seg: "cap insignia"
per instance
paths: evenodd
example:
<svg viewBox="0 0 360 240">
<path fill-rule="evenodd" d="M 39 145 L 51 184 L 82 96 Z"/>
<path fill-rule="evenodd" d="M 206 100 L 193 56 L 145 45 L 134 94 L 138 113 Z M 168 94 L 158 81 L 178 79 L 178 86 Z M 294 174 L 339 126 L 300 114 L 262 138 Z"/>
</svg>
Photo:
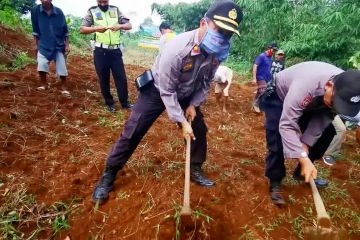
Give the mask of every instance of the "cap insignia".
<svg viewBox="0 0 360 240">
<path fill-rule="evenodd" d="M 237 12 L 235 8 L 231 10 L 230 10 L 228 14 L 229 18 L 235 20 L 237 17 Z"/>
<path fill-rule="evenodd" d="M 354 103 L 358 103 L 360 100 L 360 96 L 355 96 L 351 98 L 350 101 Z"/>
</svg>

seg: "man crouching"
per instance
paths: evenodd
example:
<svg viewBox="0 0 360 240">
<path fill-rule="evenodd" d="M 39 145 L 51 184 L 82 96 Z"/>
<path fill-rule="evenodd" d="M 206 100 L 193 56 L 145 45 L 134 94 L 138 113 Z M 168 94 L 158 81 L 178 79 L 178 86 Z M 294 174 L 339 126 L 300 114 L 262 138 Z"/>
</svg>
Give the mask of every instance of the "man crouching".
<svg viewBox="0 0 360 240">
<path fill-rule="evenodd" d="M 220 100 L 223 95 L 225 97 L 224 98 L 222 106 L 222 110 L 225 114 L 227 111 L 227 105 L 229 93 L 229 89 L 231 84 L 233 75 L 233 71 L 229 68 L 225 66 L 221 65 L 222 66 L 219 66 L 216 72 L 214 77 L 215 87 L 216 100 L 219 107 L 221 107 L 221 103 Z"/>
</svg>

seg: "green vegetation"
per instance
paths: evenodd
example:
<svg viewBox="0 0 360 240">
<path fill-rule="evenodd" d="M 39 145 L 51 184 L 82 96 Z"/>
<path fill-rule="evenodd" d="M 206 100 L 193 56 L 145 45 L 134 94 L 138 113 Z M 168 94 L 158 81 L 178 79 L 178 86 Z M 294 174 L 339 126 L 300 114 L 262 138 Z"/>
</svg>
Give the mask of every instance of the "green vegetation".
<svg viewBox="0 0 360 240">
<path fill-rule="evenodd" d="M 23 184 L 17 184 L 9 183 L 7 188 L 2 198 L 2 203 L 0 207 L 0 239 L 37 239 L 38 234 L 43 231 L 48 232 L 51 228 L 53 237 L 63 230 L 69 229 L 68 216 L 76 207 L 75 202 L 78 200 L 74 199 L 69 203 L 57 202 L 48 207 L 37 203 L 35 197 L 27 192 L 27 187 Z M 27 231 L 26 226 L 36 226 L 35 228 L 31 227 L 31 232 Z"/>
<path fill-rule="evenodd" d="M 29 12 L 35 5 L 36 0 L 0 0 L 0 10 L 4 10 L 6 8 L 11 8 L 22 14 L 25 14 Z"/>
<path fill-rule="evenodd" d="M 36 62 L 33 58 L 29 57 L 27 53 L 22 51 L 18 51 L 16 50 L 12 52 L 7 50 L 4 46 L 0 44 L 0 56 L 7 56 L 10 60 L 11 58 L 11 64 L 1 64 L 0 62 L 0 72 L 3 71 L 13 71 L 18 70 L 23 68 L 27 65 L 36 63 Z"/>
<path fill-rule="evenodd" d="M 18 52 L 20 53 L 16 56 L 14 61 L 13 61 L 11 70 L 16 70 L 21 69 L 27 65 L 36 63 L 36 61 L 32 58 L 27 55 L 27 53 L 23 52 Z"/>
<path fill-rule="evenodd" d="M 273 1 L 261 0 L 257 1 L 247 0 L 237 0 L 244 13 L 244 20 L 241 26 L 241 38 L 234 37 L 230 57 L 226 64 L 239 72 L 248 74 L 254 57 L 264 50 L 265 45 L 275 40 L 286 53 L 288 66 L 307 60 L 319 60 L 333 63 L 344 68 L 355 67 L 359 68 L 360 56 L 360 2 L 356 0 L 343 1 L 339 0 L 305 0 L 299 1 L 285 0 Z M 171 22 L 177 31 L 189 30 L 197 27 L 201 18 L 212 1 L 203 0 L 195 4 L 153 4 L 152 8 L 158 12 L 164 20 Z"/>
<path fill-rule="evenodd" d="M 236 0 L 242 8 L 244 13 L 244 20 L 241 26 L 241 38 L 234 37 L 230 57 L 225 64 L 244 75 L 249 75 L 253 59 L 264 50 L 264 45 L 275 40 L 281 48 L 285 50 L 287 58 L 287 66 L 308 60 L 319 60 L 329 62 L 344 68 L 360 68 L 360 15 L 360 2 L 356 0 L 343 1 L 339 0 L 304 0 L 300 1 L 288 0 L 271 1 L 263 0 L 256 1 L 248 0 Z M 161 4 L 153 3 L 152 10 L 160 14 L 163 19 L 171 23 L 176 32 L 182 32 L 196 28 L 200 20 L 213 0 L 202 0 L 195 3 Z M 31 25 L 30 20 L 21 16 L 26 13 L 35 5 L 35 0 L 0 0 L 0 23 L 12 29 L 19 29 L 27 33 L 31 33 Z M 81 18 L 68 15 L 67 20 L 70 33 L 70 41 L 75 54 L 88 54 L 89 44 L 92 35 L 83 35 L 79 33 Z M 127 33 L 122 36 L 123 43 L 127 47 L 135 47 L 141 37 L 141 33 Z M 0 70 L 4 69 L 4 65 L 0 65 Z"/>
</svg>

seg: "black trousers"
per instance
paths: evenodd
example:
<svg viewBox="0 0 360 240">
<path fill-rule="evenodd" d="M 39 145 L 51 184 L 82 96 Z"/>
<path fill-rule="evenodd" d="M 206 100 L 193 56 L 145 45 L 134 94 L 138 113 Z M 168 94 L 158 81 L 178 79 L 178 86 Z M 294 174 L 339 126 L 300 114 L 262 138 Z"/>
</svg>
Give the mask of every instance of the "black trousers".
<svg viewBox="0 0 360 240">
<path fill-rule="evenodd" d="M 122 53 L 120 49 L 107 49 L 96 47 L 94 51 L 94 63 L 97 75 L 98 75 L 101 91 L 106 105 L 110 106 L 114 105 L 114 100 L 111 94 L 110 89 L 110 70 L 113 76 L 117 92 L 118 97 L 121 105 L 126 105 L 128 102 L 128 91 L 127 80 L 124 66 L 122 57 Z"/>
<path fill-rule="evenodd" d="M 268 153 L 266 159 L 266 163 L 265 176 L 269 178 L 270 182 L 276 181 L 280 183 L 285 176 L 286 172 L 284 161 L 283 148 L 281 136 L 279 132 L 279 123 L 282 113 L 283 103 L 275 92 L 270 96 L 263 96 L 260 100 L 260 109 L 265 112 L 265 118 L 266 138 Z M 313 161 L 322 157 L 326 151 L 336 133 L 334 126 L 331 123 L 323 132 L 321 136 L 313 146 L 309 148 L 309 152 L 308 156 L 311 161 Z M 313 115 L 310 113 L 306 113 L 300 118 L 298 123 L 302 132 L 304 132 L 307 127 L 310 120 Z M 300 175 L 301 170 L 301 166 L 299 163 L 294 172 L 294 174 Z"/>
<path fill-rule="evenodd" d="M 165 109 L 165 107 L 160 96 L 159 92 L 151 82 L 150 85 L 140 92 L 138 96 L 137 101 L 133 107 L 129 118 L 126 122 L 122 133 L 120 137 L 113 146 L 107 158 L 107 165 L 116 168 L 121 169 L 126 163 L 133 153 L 143 137 L 155 121 Z M 191 163 L 194 164 L 200 165 L 205 162 L 207 150 L 207 128 L 199 107 L 196 107 L 196 116 L 192 124 L 192 126 L 196 140 L 191 142 Z M 190 105 L 188 100 L 180 101 L 181 108 L 185 109 Z"/>
</svg>

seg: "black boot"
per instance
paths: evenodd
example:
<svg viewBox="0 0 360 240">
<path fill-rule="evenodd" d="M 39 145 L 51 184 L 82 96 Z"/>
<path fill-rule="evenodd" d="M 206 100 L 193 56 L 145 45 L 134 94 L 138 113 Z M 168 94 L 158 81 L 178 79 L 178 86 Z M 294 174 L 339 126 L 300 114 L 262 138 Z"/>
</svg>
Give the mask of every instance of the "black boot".
<svg viewBox="0 0 360 240">
<path fill-rule="evenodd" d="M 270 184 L 270 195 L 271 199 L 274 204 L 279 206 L 284 205 L 286 204 L 281 192 L 281 183 L 277 181 L 271 181 Z"/>
<path fill-rule="evenodd" d="M 112 191 L 114 182 L 116 177 L 116 175 L 119 169 L 114 167 L 106 166 L 106 168 L 100 180 L 96 186 L 94 191 L 92 197 L 93 202 L 97 203 L 102 204 L 107 200 L 109 196 L 109 192 Z"/>
<path fill-rule="evenodd" d="M 190 176 L 191 180 L 199 185 L 207 187 L 211 187 L 215 185 L 215 183 L 211 180 L 205 177 L 201 168 L 201 165 L 199 165 L 191 164 L 190 172 Z"/>
</svg>

